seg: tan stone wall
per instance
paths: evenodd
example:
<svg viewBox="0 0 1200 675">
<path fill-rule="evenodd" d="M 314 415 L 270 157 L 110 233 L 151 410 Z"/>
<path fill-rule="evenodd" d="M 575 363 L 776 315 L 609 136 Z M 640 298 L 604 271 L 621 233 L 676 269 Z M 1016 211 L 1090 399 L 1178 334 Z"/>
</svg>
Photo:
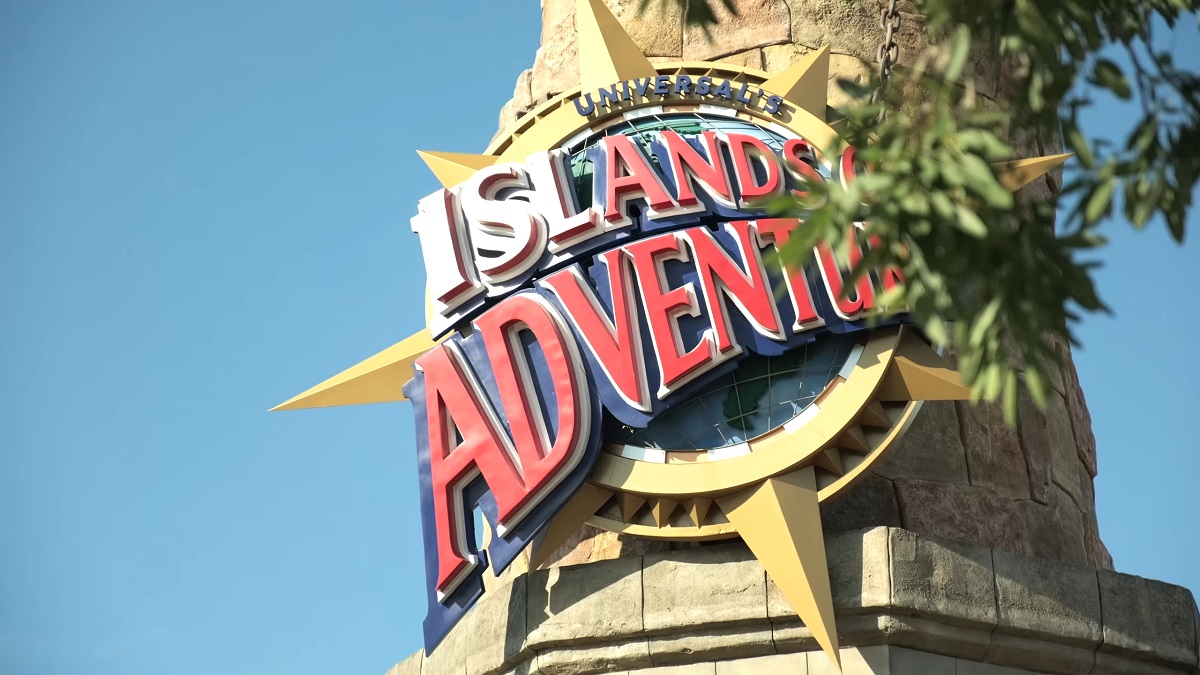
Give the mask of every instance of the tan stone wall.
<svg viewBox="0 0 1200 675">
<path fill-rule="evenodd" d="M 1031 672 L 1059 675 L 1200 674 L 1200 614 L 1188 589 L 1130 575 L 1044 560 L 892 528 L 881 527 L 827 535 L 829 574 L 845 675 L 1020 675 Z M 389 675 L 587 675 L 593 673 L 655 673 L 659 675 L 804 673 L 834 675 L 831 663 L 744 543 L 709 544 L 696 550 L 636 555 L 584 565 L 558 567 L 521 574 L 485 595 L 427 658 L 418 653 L 397 665 Z"/>
<path fill-rule="evenodd" d="M 823 511 L 825 526 L 831 532 L 886 524 L 1008 551 L 1099 568 L 1112 568 L 1112 561 L 1098 534 L 1092 482 L 1098 468 L 1090 419 L 1069 352 L 1065 350 L 1062 371 L 1051 377 L 1055 390 L 1045 411 L 1023 398 L 1018 429 L 1007 428 L 998 407 L 937 402 L 926 405 L 898 447 L 865 480 Z M 776 72 L 801 55 L 828 43 L 831 47 L 831 106 L 842 102 L 835 78 L 865 80 L 881 37 L 878 2 L 855 0 L 737 0 L 738 17 L 723 15 L 710 40 L 700 29 L 687 27 L 675 4 L 654 0 L 645 16 L 636 16 L 640 0 L 607 0 L 614 13 L 653 62 L 716 59 Z M 575 0 L 543 0 L 543 35 L 533 66 L 519 75 L 514 96 L 500 114 L 501 130 L 540 102 L 579 83 L 574 18 Z M 586 528 L 556 554 L 556 563 L 572 564 L 671 549 L 666 543 L 627 538 Z M 901 2 L 903 27 L 898 37 L 902 63 L 930 44 L 923 19 L 908 0 Z M 979 57 L 973 61 L 982 104 L 1003 109 L 1001 68 Z M 1019 151 L 1044 154 L 1060 147 L 1056 138 L 1030 137 L 1018 141 Z M 1057 185 L 1053 176 L 1024 189 L 1025 197 L 1050 197 Z"/>
</svg>

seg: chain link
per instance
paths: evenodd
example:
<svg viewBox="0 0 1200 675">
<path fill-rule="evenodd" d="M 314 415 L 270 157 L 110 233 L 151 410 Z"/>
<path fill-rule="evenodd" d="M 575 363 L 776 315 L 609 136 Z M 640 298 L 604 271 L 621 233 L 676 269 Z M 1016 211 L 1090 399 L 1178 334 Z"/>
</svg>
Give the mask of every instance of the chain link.
<svg viewBox="0 0 1200 675">
<path fill-rule="evenodd" d="M 899 46 L 895 41 L 895 36 L 901 28 L 901 15 L 897 6 L 897 0 L 888 0 L 888 5 L 880 10 L 880 26 L 884 34 L 883 40 L 877 50 L 876 58 L 879 68 L 878 72 L 881 84 L 881 88 L 885 86 L 891 74 L 893 65 L 899 60 L 900 52 Z"/>
</svg>

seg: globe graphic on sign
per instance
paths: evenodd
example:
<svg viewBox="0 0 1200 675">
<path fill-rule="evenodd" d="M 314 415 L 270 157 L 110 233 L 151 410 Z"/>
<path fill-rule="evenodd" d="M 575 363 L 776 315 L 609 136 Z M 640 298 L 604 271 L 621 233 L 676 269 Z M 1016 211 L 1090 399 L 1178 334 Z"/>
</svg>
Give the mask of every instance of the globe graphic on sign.
<svg viewBox="0 0 1200 675">
<path fill-rule="evenodd" d="M 644 428 L 629 427 L 608 416 L 605 423 L 605 437 L 609 442 L 648 448 L 679 450 L 717 449 L 743 443 L 788 423 L 801 415 L 837 376 L 857 342 L 853 336 L 824 333 L 810 343 L 776 357 L 748 354 L 742 357 L 733 371 L 718 378 L 656 417 Z M 605 135 L 622 134 L 631 137 L 656 168 L 658 159 L 650 152 L 650 142 L 655 131 L 671 130 L 686 138 L 709 131 L 747 134 L 759 138 L 775 151 L 781 151 L 785 138 L 763 127 L 735 117 L 686 113 L 662 114 L 658 113 L 627 120 L 592 135 L 572 147 L 571 167 L 581 207 L 588 206 L 592 192 L 592 164 L 585 157 L 587 150 Z"/>
<path fill-rule="evenodd" d="M 837 376 L 857 342 L 853 336 L 826 333 L 811 343 L 775 357 L 748 354 L 739 361 L 735 370 L 705 387 L 698 393 L 674 406 L 640 429 L 624 425 L 611 418 L 606 421 L 605 436 L 611 442 L 643 447 L 684 450 L 715 449 L 743 443 L 790 422 L 802 413 Z"/>
</svg>

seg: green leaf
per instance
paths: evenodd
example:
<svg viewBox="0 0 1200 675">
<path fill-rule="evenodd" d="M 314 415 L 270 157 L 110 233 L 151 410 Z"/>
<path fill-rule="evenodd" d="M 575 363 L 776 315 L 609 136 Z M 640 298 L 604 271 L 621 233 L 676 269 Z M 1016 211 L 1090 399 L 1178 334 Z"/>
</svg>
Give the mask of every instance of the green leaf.
<svg viewBox="0 0 1200 675">
<path fill-rule="evenodd" d="M 988 233 L 987 227 L 979 217 L 979 216 L 966 206 L 959 204 L 956 209 L 957 218 L 956 223 L 959 229 L 971 236 L 980 239 L 985 238 Z"/>
<path fill-rule="evenodd" d="M 1073 119 L 1065 119 L 1062 124 L 1064 139 L 1066 147 L 1074 151 L 1079 162 L 1084 169 L 1092 169 L 1095 165 L 1095 157 L 1092 151 L 1091 144 L 1085 139 L 1075 123 Z"/>
<path fill-rule="evenodd" d="M 989 328 L 993 325 L 1002 305 L 1000 298 L 994 298 L 975 319 L 972 326 L 969 342 L 972 346 L 979 346 L 983 341 Z"/>
<path fill-rule="evenodd" d="M 1087 200 L 1084 213 L 1085 221 L 1089 224 L 1096 224 L 1105 214 L 1110 204 L 1113 193 L 1116 186 L 1116 179 L 1109 177 L 1100 182 Z"/>
<path fill-rule="evenodd" d="M 1127 149 L 1145 153 L 1157 139 L 1159 128 L 1158 115 L 1152 114 L 1145 117 L 1131 136 L 1127 144 Z"/>
<path fill-rule="evenodd" d="M 944 73 L 945 80 L 957 81 L 961 76 L 967 61 L 971 45 L 971 37 L 969 27 L 960 24 L 955 30 L 949 41 L 950 53 Z"/>
<path fill-rule="evenodd" d="M 1096 84 L 1112 91 L 1115 95 L 1124 100 L 1128 100 L 1131 96 L 1131 89 L 1129 83 L 1124 74 L 1113 62 L 1106 59 L 1100 59 L 1095 62 L 1091 80 Z"/>
</svg>

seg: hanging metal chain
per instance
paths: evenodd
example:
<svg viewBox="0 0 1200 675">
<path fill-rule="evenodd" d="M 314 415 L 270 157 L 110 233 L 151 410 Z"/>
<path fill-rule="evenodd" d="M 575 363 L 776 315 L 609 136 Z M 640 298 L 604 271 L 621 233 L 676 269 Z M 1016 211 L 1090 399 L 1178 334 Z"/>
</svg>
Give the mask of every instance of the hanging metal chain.
<svg viewBox="0 0 1200 675">
<path fill-rule="evenodd" d="M 879 68 L 880 90 L 885 87 L 891 74 L 893 65 L 899 60 L 900 52 L 899 46 L 894 40 L 901 27 L 902 18 L 897 6 L 897 0 L 888 0 L 888 5 L 880 10 L 880 26 L 884 34 L 883 40 L 877 50 L 876 58 Z M 875 101 L 879 98 L 881 91 L 877 91 L 872 97 Z"/>
</svg>

